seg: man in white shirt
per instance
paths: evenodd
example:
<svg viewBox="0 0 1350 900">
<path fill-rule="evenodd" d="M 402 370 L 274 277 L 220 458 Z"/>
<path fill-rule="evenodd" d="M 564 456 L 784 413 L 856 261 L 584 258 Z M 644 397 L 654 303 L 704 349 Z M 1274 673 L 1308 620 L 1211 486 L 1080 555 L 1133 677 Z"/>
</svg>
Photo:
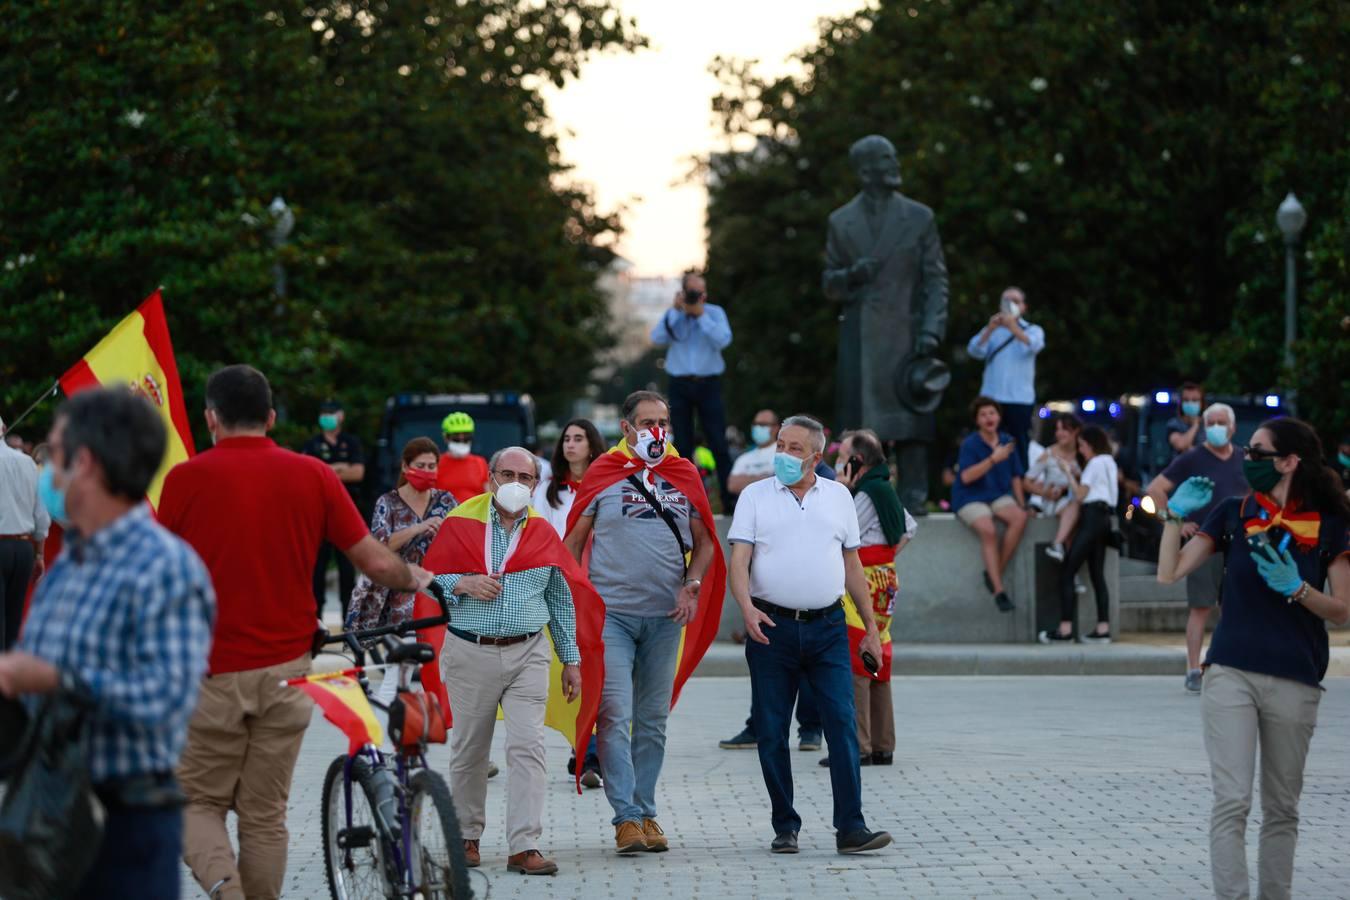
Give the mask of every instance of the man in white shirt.
<svg viewBox="0 0 1350 900">
<path fill-rule="evenodd" d="M 737 497 L 752 483 L 773 476 L 773 463 L 780 424 L 778 416 L 772 409 L 762 409 L 755 414 L 750 434 L 755 449 L 748 450 L 737 457 L 732 467 L 728 481 L 728 490 Z"/>
<path fill-rule="evenodd" d="M 28 584 L 34 573 L 42 574 L 42 550 L 50 525 L 50 517 L 45 507 L 37 497 L 38 471 L 31 457 L 0 440 L 0 651 L 7 650 L 17 641 Z M 0 418 L 0 437 L 5 433 L 4 421 Z"/>
<path fill-rule="evenodd" d="M 880 849 L 892 842 L 889 833 L 868 831 L 861 810 L 861 786 L 849 645 L 841 597 L 846 584 L 853 596 L 868 596 L 868 583 L 858 556 L 859 530 L 853 499 L 847 488 L 817 476 L 814 470 L 826 446 L 823 426 L 807 416 L 793 416 L 784 422 L 776 442 L 775 477 L 754 483 L 742 492 L 728 537 L 732 547 L 730 587 L 744 617 L 747 632 L 746 657 L 751 671 L 752 709 L 761 765 L 772 806 L 773 853 L 797 853 L 801 819 L 792 805 L 793 792 L 788 737 L 790 718 L 800 683 L 806 682 L 818 698 L 825 736 L 830 748 L 836 851 L 846 854 Z M 866 631 L 859 650 L 882 659 L 875 618 L 865 604 L 860 611 Z"/>
</svg>

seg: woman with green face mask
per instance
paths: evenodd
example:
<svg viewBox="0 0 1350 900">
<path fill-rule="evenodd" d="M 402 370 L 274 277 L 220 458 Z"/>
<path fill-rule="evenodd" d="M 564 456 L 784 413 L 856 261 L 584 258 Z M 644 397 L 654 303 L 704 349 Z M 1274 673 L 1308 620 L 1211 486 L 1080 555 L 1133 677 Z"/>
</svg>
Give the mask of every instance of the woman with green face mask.
<svg viewBox="0 0 1350 900">
<path fill-rule="evenodd" d="M 1264 422 L 1244 449 L 1243 471 L 1252 493 L 1216 504 L 1193 539 L 1180 549 L 1180 521 L 1190 512 L 1209 504 L 1214 487 L 1207 478 L 1193 477 L 1182 483 L 1169 500 L 1159 556 L 1158 580 L 1169 584 L 1196 570 L 1212 552 L 1224 553 L 1223 611 L 1207 657 L 1202 692 L 1205 747 L 1210 758 L 1214 798 L 1210 832 L 1211 867 L 1216 897 L 1249 897 L 1244 834 L 1260 747 L 1263 823 L 1260 835 L 1258 895 L 1263 898 L 1290 897 L 1304 764 L 1316 722 L 1329 655 L 1326 623 L 1350 623 L 1350 505 L 1312 427 L 1296 419 L 1280 418 Z"/>
</svg>

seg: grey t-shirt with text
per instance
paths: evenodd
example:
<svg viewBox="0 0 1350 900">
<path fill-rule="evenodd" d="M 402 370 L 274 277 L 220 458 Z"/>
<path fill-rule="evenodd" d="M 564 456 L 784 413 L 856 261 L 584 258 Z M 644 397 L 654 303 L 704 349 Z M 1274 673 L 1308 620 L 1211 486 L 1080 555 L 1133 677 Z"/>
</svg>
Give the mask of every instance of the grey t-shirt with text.
<svg viewBox="0 0 1350 900">
<path fill-rule="evenodd" d="M 583 515 L 594 516 L 594 538 L 589 573 L 591 581 L 610 611 L 639 616 L 663 616 L 673 611 L 675 598 L 682 585 L 685 570 L 676 538 L 667 524 L 626 477 L 602 492 L 583 510 Z M 687 547 L 693 549 L 688 518 L 699 516 L 688 499 L 671 484 L 658 476 L 653 483 L 640 473 L 648 490 L 673 516 Z"/>
</svg>

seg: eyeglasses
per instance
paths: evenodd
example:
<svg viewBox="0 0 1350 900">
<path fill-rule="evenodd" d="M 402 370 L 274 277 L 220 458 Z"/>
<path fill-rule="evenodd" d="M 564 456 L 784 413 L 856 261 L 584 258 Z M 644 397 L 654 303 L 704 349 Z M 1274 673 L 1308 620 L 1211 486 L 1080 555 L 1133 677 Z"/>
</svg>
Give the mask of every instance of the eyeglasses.
<svg viewBox="0 0 1350 900">
<path fill-rule="evenodd" d="M 1255 460 L 1273 459 L 1278 458 L 1284 455 L 1276 451 L 1252 446 L 1243 446 L 1242 450 L 1247 458 Z"/>
<path fill-rule="evenodd" d="M 532 486 L 536 484 L 538 479 L 535 475 L 528 473 L 517 473 L 510 470 L 497 470 L 494 474 L 499 484 L 505 484 L 514 481 L 518 482 L 527 486 Z"/>
</svg>

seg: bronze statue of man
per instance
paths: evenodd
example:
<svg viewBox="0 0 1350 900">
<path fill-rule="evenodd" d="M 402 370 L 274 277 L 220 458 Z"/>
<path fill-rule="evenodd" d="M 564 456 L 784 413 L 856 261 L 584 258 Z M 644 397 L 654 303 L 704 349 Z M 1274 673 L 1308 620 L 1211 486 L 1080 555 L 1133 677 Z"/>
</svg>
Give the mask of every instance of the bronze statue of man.
<svg viewBox="0 0 1350 900">
<path fill-rule="evenodd" d="M 934 357 L 945 335 L 948 311 L 948 288 L 946 267 L 933 210 L 898 193 L 901 182 L 897 153 L 889 139 L 873 134 L 854 143 L 848 152 L 862 191 L 829 217 L 823 290 L 827 297 L 841 304 L 836 384 L 837 428 L 871 427 L 883 440 L 898 442 L 899 493 L 907 508 L 920 513 L 927 496 L 928 446 L 936 436 L 933 413 L 950 378 L 949 369 Z"/>
</svg>

